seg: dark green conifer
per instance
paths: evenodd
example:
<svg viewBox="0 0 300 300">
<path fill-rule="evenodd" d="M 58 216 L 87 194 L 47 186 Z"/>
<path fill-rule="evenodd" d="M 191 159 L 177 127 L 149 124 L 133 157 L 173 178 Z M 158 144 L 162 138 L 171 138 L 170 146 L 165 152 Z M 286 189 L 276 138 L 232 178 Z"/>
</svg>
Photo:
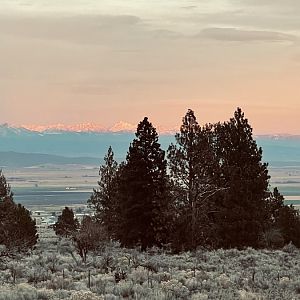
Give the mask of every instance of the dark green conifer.
<svg viewBox="0 0 300 300">
<path fill-rule="evenodd" d="M 197 246 L 209 243 L 208 239 L 213 228 L 210 218 L 211 204 L 211 197 L 216 191 L 216 187 L 213 181 L 213 174 L 215 162 L 213 148 L 213 137 L 210 124 L 202 128 L 197 121 L 194 112 L 189 109 L 183 119 L 183 123 L 180 128 L 180 132 L 175 135 L 176 144 L 171 144 L 168 150 L 168 158 L 170 173 L 172 180 L 172 192 L 174 200 L 175 216 L 175 225 L 173 229 L 173 245 L 180 250 L 183 249 L 195 249 Z"/>
<path fill-rule="evenodd" d="M 167 179 L 165 153 L 160 147 L 156 130 L 149 121 L 146 116 L 138 125 L 135 139 L 130 146 L 125 163 L 120 167 L 119 174 L 118 201 L 119 223 L 118 236 L 122 244 L 126 246 L 133 246 L 140 244 L 143 250 L 154 245 L 160 246 L 166 239 L 166 234 L 167 220 L 166 216 L 168 204 L 167 189 Z"/>
<path fill-rule="evenodd" d="M 215 130 L 216 156 L 219 163 L 217 184 L 221 187 L 225 188 L 223 193 L 218 195 L 217 200 L 218 220 L 218 235 L 221 247 L 241 247 L 248 246 L 257 247 L 259 244 L 259 237 L 263 230 L 265 219 L 265 200 L 268 196 L 269 174 L 268 176 L 267 164 L 262 162 L 262 149 L 257 146 L 252 134 L 252 129 L 240 108 L 235 111 L 234 116 L 229 122 L 220 123 L 215 126 Z"/>
<path fill-rule="evenodd" d="M 116 219 L 116 196 L 118 188 L 118 172 L 118 164 L 114 159 L 114 155 L 113 151 L 111 147 L 109 147 L 108 151 L 104 158 L 104 164 L 100 166 L 99 172 L 100 178 L 98 182 L 98 188 L 93 190 L 93 192 L 88 202 L 89 206 L 95 210 L 95 217 L 99 223 L 101 223 L 106 229 L 111 237 L 114 237 L 115 228 L 118 222 Z"/>
<path fill-rule="evenodd" d="M 62 213 L 58 218 L 58 220 L 54 226 L 54 230 L 56 234 L 61 236 L 68 237 L 72 236 L 78 229 L 79 228 L 79 224 L 78 220 L 74 217 L 74 213 L 72 209 L 65 207 L 62 212 Z"/>
<path fill-rule="evenodd" d="M 38 238 L 35 221 L 31 217 L 29 211 L 20 204 L 16 205 L 13 199 L 13 194 L 8 183 L 7 182 L 1 170 L 0 172 L 0 245 L 4 245 L 6 248 L 5 253 L 10 254 L 15 252 L 19 252 L 26 251 L 32 248 L 36 243 Z"/>
</svg>

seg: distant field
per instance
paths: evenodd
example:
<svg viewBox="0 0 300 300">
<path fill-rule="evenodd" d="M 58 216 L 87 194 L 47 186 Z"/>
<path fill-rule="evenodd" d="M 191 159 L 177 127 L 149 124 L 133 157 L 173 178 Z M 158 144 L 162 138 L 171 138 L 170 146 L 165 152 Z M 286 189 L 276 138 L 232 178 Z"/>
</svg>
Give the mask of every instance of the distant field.
<svg viewBox="0 0 300 300">
<path fill-rule="evenodd" d="M 93 167 L 89 166 L 71 165 L 64 165 L 62 166 L 53 166 L 30 168 L 4 169 L 5 176 L 10 184 L 14 193 L 14 198 L 16 202 L 26 206 L 41 206 L 56 205 L 60 206 L 76 204 L 85 204 L 90 196 L 94 188 L 97 187 L 98 173 L 98 166 Z"/>
<path fill-rule="evenodd" d="M 0 143 L 0 151 L 15 151 L 26 152 L 26 155 L 18 153 L 6 153 L 1 156 L 4 161 L 0 164 L 8 181 L 11 185 L 14 192 L 16 202 L 29 206 L 85 204 L 91 193 L 93 188 L 97 186 L 99 165 L 91 165 L 91 157 L 99 157 L 100 165 L 109 145 L 112 145 L 118 161 L 124 160 L 128 147 L 134 136 L 133 134 L 115 134 L 69 133 L 47 134 L 42 135 L 34 133 L 18 134 L 6 134 L 1 136 Z M 261 136 L 257 138 L 257 144 L 263 148 L 263 160 L 269 163 L 269 169 L 271 177 L 271 188 L 277 186 L 282 194 L 286 197 L 286 203 L 297 205 L 300 201 L 300 137 L 281 137 Z M 160 140 L 162 147 L 165 151 L 174 139 L 174 135 L 161 135 Z M 68 161 L 77 164 L 62 164 Z M 52 155 L 62 155 L 66 157 L 57 157 Z M 46 155 L 33 153 L 48 153 Z M 85 159 L 77 157 L 87 156 Z M 99 160 L 94 159 L 95 163 Z"/>
<path fill-rule="evenodd" d="M 20 203 L 26 206 L 45 206 L 49 205 L 54 206 L 85 204 L 92 193 L 93 188 L 97 187 L 97 180 L 99 180 L 99 165 L 83 165 L 77 164 L 71 165 L 55 164 L 50 162 L 43 165 L 35 165 L 31 167 L 9 167 L 3 168 L 4 173 L 14 192 L 16 202 Z M 257 140 L 259 146 L 262 146 L 264 155 L 263 159 L 269 163 L 269 172 L 271 176 L 270 184 L 272 188 L 277 186 L 279 190 L 286 198 L 286 204 L 300 205 L 300 138 L 286 138 L 276 139 L 268 137 L 259 137 Z M 32 142 L 28 143 L 28 138 L 24 140 L 26 145 L 34 144 L 45 147 L 45 140 L 48 147 L 47 149 L 49 153 L 63 155 L 70 154 L 72 149 L 77 152 L 72 154 L 79 156 L 86 155 L 90 156 L 96 154 L 92 151 L 99 151 L 97 156 L 103 157 L 109 143 L 114 145 L 117 150 L 117 157 L 123 157 L 118 160 L 123 160 L 127 151 L 129 143 L 132 139 L 133 135 L 87 135 L 67 134 L 65 135 L 47 135 L 43 137 L 36 137 Z M 160 140 L 164 149 L 175 139 L 171 136 L 162 136 Z M 16 146 L 10 139 L 2 140 L 3 147 L 8 145 Z M 59 148 L 61 152 L 50 151 L 52 146 L 58 144 L 56 139 L 59 139 Z M 19 137 L 12 140 L 21 144 Z M 14 150 L 19 149 L 19 147 L 12 148 L 3 150 Z M 42 153 L 43 148 L 37 148 Z M 41 138 L 43 143 L 38 142 Z"/>
<path fill-rule="evenodd" d="M 14 198 L 17 203 L 21 203 L 27 207 L 46 206 L 85 205 L 91 194 L 93 189 L 97 187 L 97 182 L 99 178 L 98 172 L 99 166 L 62 165 L 56 166 L 52 166 L 45 166 L 32 168 L 4 169 L 5 176 L 10 184 L 14 193 Z M 287 166 L 274 167 L 270 166 L 269 169 L 271 177 L 271 188 L 277 186 L 286 199 L 286 204 L 300 205 L 300 167 L 295 166 L 285 167 Z"/>
<path fill-rule="evenodd" d="M 289 166 L 282 164 L 280 167 L 277 164 L 275 167 L 270 164 L 269 168 L 269 172 L 271 176 L 271 187 L 278 187 L 279 191 L 285 196 L 285 202 L 288 206 L 292 204 L 296 207 L 300 209 L 300 166 L 291 165 Z"/>
<path fill-rule="evenodd" d="M 92 192 L 92 188 L 88 189 L 68 190 L 63 189 L 63 187 L 51 188 L 46 187 L 34 188 L 29 187 L 23 188 L 17 187 L 19 188 L 14 188 L 14 198 L 17 203 L 20 203 L 26 206 L 37 205 L 58 205 L 60 206 L 65 205 L 78 204 L 82 204 L 86 203 Z"/>
</svg>

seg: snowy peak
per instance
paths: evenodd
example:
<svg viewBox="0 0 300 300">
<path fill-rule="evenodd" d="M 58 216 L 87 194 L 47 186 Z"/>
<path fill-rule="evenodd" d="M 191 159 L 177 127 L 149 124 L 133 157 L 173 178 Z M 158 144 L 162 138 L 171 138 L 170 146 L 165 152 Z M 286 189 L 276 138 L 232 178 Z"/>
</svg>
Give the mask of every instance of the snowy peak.
<svg viewBox="0 0 300 300">
<path fill-rule="evenodd" d="M 124 121 L 120 121 L 110 127 L 105 127 L 100 124 L 88 122 L 84 123 L 72 124 L 64 124 L 60 123 L 47 125 L 40 125 L 30 124 L 18 126 L 13 125 L 6 123 L 0 124 L 0 136 L 29 136 L 37 134 L 41 135 L 46 134 L 75 133 L 135 133 L 138 126 Z M 256 138 L 264 138 L 272 140 L 289 140 L 300 139 L 300 135 L 282 134 L 269 134 L 257 135 L 257 134 L 253 136 Z M 173 126 L 167 127 L 158 125 L 157 127 L 154 123 L 159 135 L 173 135 L 180 130 L 180 126 Z"/>
<path fill-rule="evenodd" d="M 137 126 L 123 121 L 121 121 L 117 123 L 108 130 L 111 132 L 135 132 Z"/>
<path fill-rule="evenodd" d="M 122 121 L 120 121 L 110 128 L 109 129 L 108 131 L 111 132 L 124 132 L 122 133 L 129 132 L 133 133 L 136 131 L 137 127 L 137 125 L 135 125 Z M 168 128 L 164 126 L 157 126 L 157 127 L 154 125 L 156 128 L 159 134 L 168 135 L 174 135 L 178 130 L 178 126 L 174 127 Z"/>
<path fill-rule="evenodd" d="M 44 134 L 65 133 L 116 133 L 134 133 L 138 126 L 124 121 L 120 121 L 110 127 L 105 127 L 100 124 L 92 123 L 82 123 L 70 125 L 66 124 L 58 123 L 59 124 L 42 125 L 28 124 L 19 126 L 19 127 L 8 124 L 7 123 L 0 125 L 0 136 L 10 135 L 12 134 L 16 135 L 25 134 Z M 156 126 L 157 130 L 159 134 L 166 135 L 173 135 L 178 131 L 179 127 L 175 127 L 169 128 L 162 126 Z"/>
<path fill-rule="evenodd" d="M 106 128 L 101 125 L 97 124 L 89 123 L 83 123 L 72 125 L 67 125 L 59 123 L 58 124 L 46 125 L 23 125 L 23 127 L 27 129 L 32 131 L 43 132 L 106 132 L 107 130 Z"/>
<path fill-rule="evenodd" d="M 18 127 L 12 126 L 7 123 L 3 123 L 5 124 L 0 124 L 0 136 L 15 135 L 27 135 L 32 134 L 32 130 L 28 130 L 28 129 L 22 127 Z"/>
<path fill-rule="evenodd" d="M 91 133 L 109 133 L 109 132 L 113 133 L 124 132 L 122 133 L 129 132 L 135 132 L 137 126 L 123 121 L 120 121 L 111 127 L 107 128 L 99 124 L 91 123 L 83 123 L 72 125 L 61 124 L 61 123 L 49 125 L 22 125 L 22 127 L 28 129 L 26 130 L 34 131 L 42 133 L 69 132 L 86 133 L 90 132 Z"/>
</svg>

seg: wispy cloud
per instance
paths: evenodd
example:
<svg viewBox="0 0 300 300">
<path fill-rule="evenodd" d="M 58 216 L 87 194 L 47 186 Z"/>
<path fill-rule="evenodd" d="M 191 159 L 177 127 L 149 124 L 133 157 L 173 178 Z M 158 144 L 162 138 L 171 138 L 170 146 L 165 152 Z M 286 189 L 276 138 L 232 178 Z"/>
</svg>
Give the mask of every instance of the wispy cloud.
<svg viewBox="0 0 300 300">
<path fill-rule="evenodd" d="M 29 16 L 24 17 L 14 16 L 4 17 L 0 18 L 0 33 L 13 36 L 18 36 L 24 38 L 33 38 L 49 40 L 60 40 L 78 43 L 87 43 L 98 44 L 108 39 L 113 39 L 118 35 L 120 36 L 126 32 L 138 32 L 142 26 L 141 19 L 135 16 L 127 15 L 112 16 L 106 15 L 98 15 L 90 16 L 80 15 L 82 16 L 64 17 L 57 17 L 53 16 L 49 17 L 33 16 L 35 17 Z"/>
<path fill-rule="evenodd" d="M 254 41 L 271 42 L 290 41 L 294 41 L 298 38 L 293 35 L 277 32 L 269 31 L 247 30 L 240 29 L 234 28 L 223 28 L 213 27 L 211 28 L 206 28 L 201 31 L 197 36 L 216 40 L 225 41 L 251 42 Z"/>
<path fill-rule="evenodd" d="M 291 10 L 300 9 L 300 2 L 297 0 L 230 0 L 232 3 L 237 4 L 239 3 L 240 4 L 252 6 L 258 6 L 277 7 L 283 8 Z"/>
<path fill-rule="evenodd" d="M 238 9 L 233 8 L 221 12 L 205 13 L 194 14 L 190 18 L 190 22 L 194 22 L 199 24 L 199 26 L 212 27 L 247 28 L 253 30 L 264 30 L 289 33 L 290 32 L 300 31 L 300 21 L 299 14 L 295 12 L 284 13 L 279 10 L 274 10 L 273 5 L 272 7 L 256 6 L 252 7 L 248 6 L 246 7 L 242 7 Z"/>
<path fill-rule="evenodd" d="M 152 27 L 137 16 L 129 15 L 79 15 L 70 17 L 44 16 L 30 16 L 22 17 L 18 16 L 0 17 L 0 34 L 23 39 L 25 38 L 46 40 L 50 41 L 53 40 L 79 44 L 104 45 L 124 46 L 126 50 L 126 45 L 131 45 L 130 50 L 135 47 L 135 51 L 138 44 L 145 43 L 150 39 L 154 40 L 158 38 L 167 39 L 179 38 L 181 35 L 175 31 Z"/>
</svg>

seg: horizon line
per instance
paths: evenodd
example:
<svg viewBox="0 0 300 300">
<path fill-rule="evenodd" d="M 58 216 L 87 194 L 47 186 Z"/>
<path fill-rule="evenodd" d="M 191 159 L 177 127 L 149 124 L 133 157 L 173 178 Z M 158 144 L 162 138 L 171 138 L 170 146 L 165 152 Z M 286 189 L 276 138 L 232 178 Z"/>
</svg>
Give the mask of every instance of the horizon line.
<svg viewBox="0 0 300 300">
<path fill-rule="evenodd" d="M 0 127 L 5 127 L 15 129 L 22 129 L 37 133 L 62 132 L 91 133 L 135 133 L 136 131 L 137 125 L 132 124 L 125 121 L 120 121 L 111 126 L 103 126 L 102 124 L 91 122 L 83 122 L 70 124 L 62 123 L 54 123 L 46 125 L 34 124 L 24 124 L 22 125 L 9 123 L 9 122 L 0 123 Z M 157 130 L 159 134 L 166 135 L 171 135 L 176 133 L 180 131 L 180 126 L 165 126 L 157 125 L 159 126 L 154 126 Z M 253 133 L 253 136 L 273 136 L 300 137 L 300 133 L 276 132 L 262 132 L 260 133 Z"/>
</svg>

